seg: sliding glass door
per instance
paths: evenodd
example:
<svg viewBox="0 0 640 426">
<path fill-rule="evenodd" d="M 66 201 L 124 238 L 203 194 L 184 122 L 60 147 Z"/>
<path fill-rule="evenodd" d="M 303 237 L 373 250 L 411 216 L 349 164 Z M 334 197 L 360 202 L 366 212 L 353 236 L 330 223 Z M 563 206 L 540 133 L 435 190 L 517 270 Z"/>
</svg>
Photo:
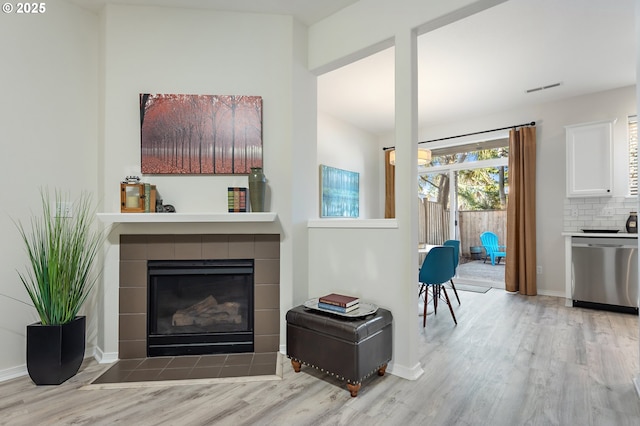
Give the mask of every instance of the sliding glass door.
<svg viewBox="0 0 640 426">
<path fill-rule="evenodd" d="M 478 144 L 474 144 L 475 150 L 470 150 L 468 145 L 446 148 L 446 152 L 441 152 L 437 149 L 432 150 L 433 159 L 431 165 L 419 170 L 419 193 L 421 200 L 421 213 L 425 223 L 421 226 L 421 242 L 428 244 L 440 244 L 448 239 L 456 239 L 461 241 L 461 263 L 468 263 L 484 257 L 479 237 L 482 232 L 489 231 L 496 233 L 502 245 L 506 240 L 506 204 L 508 196 L 508 140 L 492 141 L 493 145 L 486 149 L 478 149 Z M 474 270 L 471 276 L 464 276 L 465 267 L 460 267 L 458 272 L 459 278 L 472 281 L 504 282 L 504 266 L 490 270 L 485 268 Z"/>
</svg>

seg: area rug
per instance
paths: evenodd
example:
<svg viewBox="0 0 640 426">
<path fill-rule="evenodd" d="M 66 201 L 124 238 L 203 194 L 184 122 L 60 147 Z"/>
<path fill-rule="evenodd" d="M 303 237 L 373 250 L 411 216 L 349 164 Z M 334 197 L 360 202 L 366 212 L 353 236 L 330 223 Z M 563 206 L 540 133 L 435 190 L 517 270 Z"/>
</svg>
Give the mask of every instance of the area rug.
<svg viewBox="0 0 640 426">
<path fill-rule="evenodd" d="M 479 293 L 485 293 L 491 289 L 491 287 L 478 286 L 474 285 L 459 284 L 455 284 L 455 287 L 457 290 L 464 291 Z"/>
</svg>

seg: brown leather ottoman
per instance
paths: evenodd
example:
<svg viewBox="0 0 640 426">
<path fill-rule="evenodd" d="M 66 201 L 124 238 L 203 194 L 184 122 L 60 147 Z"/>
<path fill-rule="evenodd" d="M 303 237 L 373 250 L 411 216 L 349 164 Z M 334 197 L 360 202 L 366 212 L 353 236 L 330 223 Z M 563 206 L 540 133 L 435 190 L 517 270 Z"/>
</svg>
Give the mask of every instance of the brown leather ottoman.
<svg viewBox="0 0 640 426">
<path fill-rule="evenodd" d="M 314 367 L 346 381 L 352 397 L 356 396 L 361 386 L 362 380 L 375 372 L 382 377 L 392 356 L 392 315 L 390 311 L 380 308 L 373 314 L 360 318 L 349 318 L 309 309 L 301 305 L 291 309 L 286 313 L 287 329 L 287 354 L 295 371 L 300 372 L 301 363 Z"/>
</svg>

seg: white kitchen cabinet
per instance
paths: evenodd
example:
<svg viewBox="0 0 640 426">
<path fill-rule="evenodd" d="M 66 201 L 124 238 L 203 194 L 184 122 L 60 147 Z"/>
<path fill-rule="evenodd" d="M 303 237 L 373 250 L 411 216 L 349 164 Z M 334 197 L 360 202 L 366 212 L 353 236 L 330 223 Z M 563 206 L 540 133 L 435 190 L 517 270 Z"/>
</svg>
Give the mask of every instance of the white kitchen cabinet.
<svg viewBox="0 0 640 426">
<path fill-rule="evenodd" d="M 566 132 L 566 142 L 567 164 L 566 185 L 567 197 L 599 197 L 612 195 L 613 176 L 612 165 L 613 127 L 615 120 L 610 120 L 565 126 Z"/>
</svg>

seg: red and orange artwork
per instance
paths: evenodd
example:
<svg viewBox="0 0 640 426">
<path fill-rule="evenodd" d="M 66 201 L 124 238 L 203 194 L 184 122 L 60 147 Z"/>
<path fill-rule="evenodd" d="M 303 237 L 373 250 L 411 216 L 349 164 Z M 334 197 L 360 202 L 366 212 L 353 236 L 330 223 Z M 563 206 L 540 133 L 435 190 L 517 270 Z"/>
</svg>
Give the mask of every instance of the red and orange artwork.
<svg viewBox="0 0 640 426">
<path fill-rule="evenodd" d="M 141 147 L 141 170 L 143 174 L 248 174 L 251 167 L 262 167 L 262 100 L 261 96 L 214 95 L 153 94 L 140 94 Z"/>
</svg>

